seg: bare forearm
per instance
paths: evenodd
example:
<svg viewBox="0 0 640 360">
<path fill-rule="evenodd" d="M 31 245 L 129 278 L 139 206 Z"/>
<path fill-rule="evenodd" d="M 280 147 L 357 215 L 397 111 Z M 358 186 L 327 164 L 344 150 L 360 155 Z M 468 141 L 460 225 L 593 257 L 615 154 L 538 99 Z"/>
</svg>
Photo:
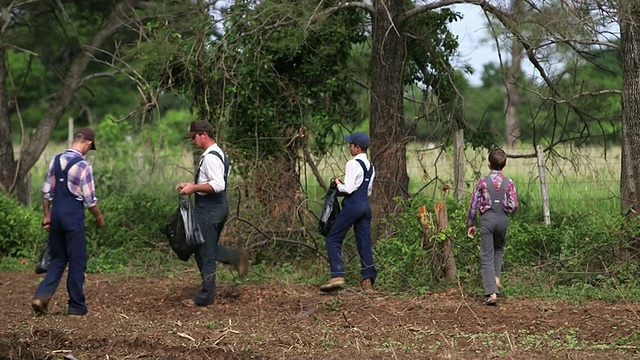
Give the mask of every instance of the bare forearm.
<svg viewBox="0 0 640 360">
<path fill-rule="evenodd" d="M 95 206 L 88 208 L 90 212 L 94 217 L 96 220 L 102 218 L 102 215 L 97 204 Z"/>
<path fill-rule="evenodd" d="M 50 218 L 50 200 L 46 199 L 44 199 L 42 200 L 43 210 L 43 214 L 45 218 Z"/>
</svg>

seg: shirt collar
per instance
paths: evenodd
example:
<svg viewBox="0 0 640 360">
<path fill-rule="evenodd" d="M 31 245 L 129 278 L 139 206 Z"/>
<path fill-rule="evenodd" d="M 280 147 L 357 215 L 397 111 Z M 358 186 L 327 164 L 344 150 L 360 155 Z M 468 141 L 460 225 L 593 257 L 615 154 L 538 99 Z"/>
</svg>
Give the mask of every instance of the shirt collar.
<svg viewBox="0 0 640 360">
<path fill-rule="evenodd" d="M 365 153 L 360 153 L 356 155 L 355 154 L 354 159 L 362 159 L 367 160 L 367 154 Z"/>
<path fill-rule="evenodd" d="M 82 153 L 79 151 L 75 149 L 70 148 L 65 151 L 70 152 L 72 152 L 78 154 L 80 157 L 84 158 Z"/>
<path fill-rule="evenodd" d="M 204 151 L 201 156 L 202 157 L 206 155 L 209 152 L 213 150 L 219 150 L 219 145 L 218 147 L 217 143 L 214 143 L 214 144 L 210 146 L 206 149 Z"/>
</svg>

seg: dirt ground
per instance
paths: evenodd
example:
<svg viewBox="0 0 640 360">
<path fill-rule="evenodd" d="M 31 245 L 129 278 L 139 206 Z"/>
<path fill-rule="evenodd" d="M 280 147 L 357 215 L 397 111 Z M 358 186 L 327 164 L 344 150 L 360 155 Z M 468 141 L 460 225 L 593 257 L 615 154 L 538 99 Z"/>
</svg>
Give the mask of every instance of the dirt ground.
<svg viewBox="0 0 640 360">
<path fill-rule="evenodd" d="M 413 298 L 401 298 L 381 292 L 365 293 L 353 288 L 329 295 L 319 293 L 314 287 L 279 284 L 220 284 L 215 304 L 205 308 L 186 308 L 180 301 L 190 297 L 198 285 L 190 274 L 182 278 L 153 278 L 88 274 L 85 288 L 90 313 L 85 316 L 64 316 L 67 298 L 65 285 L 61 285 L 50 305 L 50 315 L 34 316 L 29 304 L 40 277 L 26 272 L 0 273 L 0 359 L 348 359 L 627 359 L 640 358 L 640 304 L 592 302 L 580 305 L 549 303 L 542 300 L 505 298 L 498 307 L 484 306 L 478 298 L 464 296 L 458 291 Z"/>
</svg>

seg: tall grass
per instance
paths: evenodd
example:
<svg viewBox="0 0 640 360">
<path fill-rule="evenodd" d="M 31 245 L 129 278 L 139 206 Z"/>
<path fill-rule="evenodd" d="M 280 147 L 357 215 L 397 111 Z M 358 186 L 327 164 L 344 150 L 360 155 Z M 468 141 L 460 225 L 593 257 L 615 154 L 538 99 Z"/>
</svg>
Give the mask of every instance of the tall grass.
<svg viewBox="0 0 640 360">
<path fill-rule="evenodd" d="M 575 148 L 567 147 L 560 149 L 555 149 L 556 153 L 545 156 L 546 177 L 551 211 L 568 210 L 575 206 L 592 206 L 596 204 L 601 211 L 614 212 L 619 211 L 621 148 L 604 149 L 593 147 Z M 407 149 L 407 168 L 410 180 L 409 189 L 410 194 L 423 193 L 436 197 L 440 196 L 443 184 L 454 184 L 454 163 L 452 150 L 433 146 L 429 144 L 411 143 Z M 540 181 L 536 158 L 510 158 L 503 172 L 515 181 L 519 197 L 525 206 L 542 209 L 542 199 Z M 463 199 L 469 197 L 478 179 L 489 172 L 486 151 L 477 152 L 468 148 L 465 153 L 465 186 Z M 345 163 L 350 157 L 345 147 L 336 147 L 317 165 L 325 181 L 337 176 L 343 176 Z M 307 176 L 303 182 L 311 199 L 320 199 L 325 194 L 311 174 L 311 169 L 307 166 L 305 172 Z M 505 149 L 509 155 L 516 156 L 532 154 L 532 150 L 523 147 L 516 149 Z"/>
<path fill-rule="evenodd" d="M 565 212 L 578 207 L 591 207 L 596 205 L 602 212 L 615 213 L 620 210 L 619 186 L 621 148 L 604 149 L 593 147 L 578 148 L 568 147 L 555 150 L 554 156 L 545 156 L 546 175 L 552 219 L 554 212 Z M 188 181 L 192 178 L 193 160 L 190 145 L 185 143 L 182 148 L 154 152 L 135 140 L 129 144 L 121 144 L 87 153 L 87 159 L 93 164 L 99 196 L 108 196 L 112 193 L 139 188 L 152 188 L 160 196 L 175 196 L 174 187 L 177 182 Z M 419 194 L 437 198 L 442 197 L 442 188 L 444 184 L 454 185 L 454 167 L 452 150 L 421 143 L 410 143 L 407 149 L 407 168 L 410 179 L 409 193 L 413 195 Z M 503 172 L 515 181 L 522 207 L 541 214 L 542 198 L 536 158 L 510 158 Z M 463 201 L 467 200 L 479 178 L 488 174 L 487 152 L 468 149 L 465 154 L 465 187 L 463 191 Z M 328 183 L 331 178 L 343 175 L 346 161 L 351 158 L 345 146 L 337 146 L 316 163 L 324 181 Z M 35 201 L 39 201 L 40 187 L 48 165 L 55 154 L 65 150 L 65 144 L 50 144 L 32 170 L 32 193 Z M 302 168 L 301 183 L 309 201 L 309 209 L 319 211 L 324 193 L 308 165 Z M 531 154 L 530 150 L 523 146 L 517 149 L 507 149 L 507 154 L 516 156 Z"/>
</svg>

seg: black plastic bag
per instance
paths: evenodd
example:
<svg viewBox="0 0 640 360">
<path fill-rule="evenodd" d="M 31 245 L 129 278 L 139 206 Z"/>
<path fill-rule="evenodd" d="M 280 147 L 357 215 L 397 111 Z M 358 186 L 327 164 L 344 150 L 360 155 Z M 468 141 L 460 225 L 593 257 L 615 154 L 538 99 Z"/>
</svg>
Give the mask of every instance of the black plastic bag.
<svg viewBox="0 0 640 360">
<path fill-rule="evenodd" d="M 204 242 L 195 214 L 194 208 L 190 198 L 180 197 L 178 207 L 169 221 L 164 227 L 163 232 L 167 237 L 172 250 L 176 253 L 179 259 L 186 261 L 191 257 Z"/>
<path fill-rule="evenodd" d="M 339 202 L 337 198 L 339 193 L 335 184 L 336 183 L 332 181 L 331 185 L 328 190 L 324 198 L 324 202 L 318 226 L 318 230 L 321 235 L 326 236 L 328 235 L 340 211 L 340 206 Z"/>
<path fill-rule="evenodd" d="M 48 238 L 45 244 L 40 253 L 40 254 L 36 263 L 35 272 L 37 274 L 41 274 L 46 272 L 50 263 L 51 259 Z"/>
</svg>

